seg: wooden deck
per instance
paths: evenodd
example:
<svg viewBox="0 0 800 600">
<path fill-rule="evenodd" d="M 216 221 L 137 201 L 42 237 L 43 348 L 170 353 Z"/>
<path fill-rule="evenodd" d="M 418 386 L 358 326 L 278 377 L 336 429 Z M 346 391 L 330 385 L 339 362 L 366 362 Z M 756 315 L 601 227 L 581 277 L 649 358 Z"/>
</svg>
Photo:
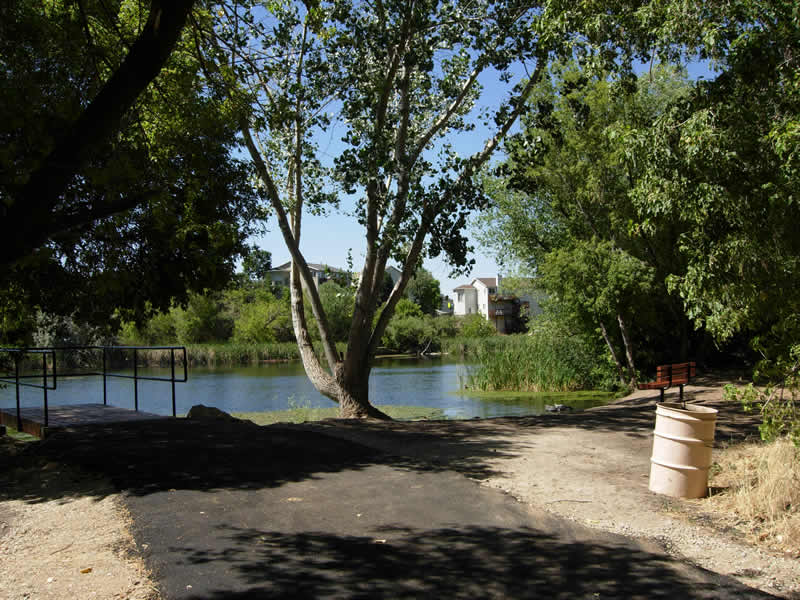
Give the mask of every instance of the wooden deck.
<svg viewBox="0 0 800 600">
<path fill-rule="evenodd" d="M 48 426 L 44 425 L 44 412 L 43 407 L 23 407 L 20 411 L 22 422 L 22 431 L 41 438 L 45 437 L 50 430 L 72 427 L 100 424 L 108 424 L 170 418 L 161 415 L 100 404 L 82 404 L 78 405 L 57 405 L 48 407 Z M 17 429 L 17 417 L 16 408 L 0 408 L 0 424 Z"/>
</svg>

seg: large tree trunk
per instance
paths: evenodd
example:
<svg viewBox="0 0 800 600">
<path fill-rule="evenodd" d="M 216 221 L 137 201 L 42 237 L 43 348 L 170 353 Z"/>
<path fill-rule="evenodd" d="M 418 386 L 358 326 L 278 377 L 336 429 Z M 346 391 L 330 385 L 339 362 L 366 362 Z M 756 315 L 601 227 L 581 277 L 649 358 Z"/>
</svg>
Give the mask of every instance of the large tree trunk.
<svg viewBox="0 0 800 600">
<path fill-rule="evenodd" d="M 315 353 L 305 317 L 303 294 L 299 267 L 293 263 L 291 271 L 290 284 L 292 322 L 302 362 L 307 375 L 312 383 L 319 392 L 339 404 L 339 417 L 344 418 L 363 418 L 390 419 L 390 417 L 370 404 L 368 383 L 371 366 L 369 362 L 360 369 L 346 371 L 344 367 L 345 363 L 334 356 L 334 363 L 325 368 Z M 326 356 L 332 356 L 330 352 Z"/>
<path fill-rule="evenodd" d="M 337 369 L 337 378 L 338 392 L 339 414 L 341 418 L 370 418 L 387 420 L 392 419 L 369 402 L 369 378 L 371 367 L 367 366 L 362 373 L 355 373 L 356 376 L 349 381 L 343 377 L 345 369 Z"/>
</svg>

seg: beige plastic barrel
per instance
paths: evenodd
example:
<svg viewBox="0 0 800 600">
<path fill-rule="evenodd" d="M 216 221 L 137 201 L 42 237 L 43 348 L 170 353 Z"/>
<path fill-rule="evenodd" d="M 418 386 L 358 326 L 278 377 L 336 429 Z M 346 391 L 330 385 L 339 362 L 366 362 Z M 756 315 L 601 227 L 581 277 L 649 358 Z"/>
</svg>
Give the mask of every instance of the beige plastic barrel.
<svg viewBox="0 0 800 600">
<path fill-rule="evenodd" d="M 711 461 L 717 410 L 709 407 L 688 404 L 684 407 L 681 403 L 657 403 L 649 488 L 653 492 L 675 497 L 690 498 L 698 498 L 707 495 L 708 473 Z"/>
</svg>

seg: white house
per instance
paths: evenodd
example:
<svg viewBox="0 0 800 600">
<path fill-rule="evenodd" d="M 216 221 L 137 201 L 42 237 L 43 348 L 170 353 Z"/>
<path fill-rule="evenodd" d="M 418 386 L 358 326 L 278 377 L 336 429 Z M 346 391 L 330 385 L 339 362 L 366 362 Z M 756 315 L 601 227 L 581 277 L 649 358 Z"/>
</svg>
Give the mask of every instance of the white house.
<svg viewBox="0 0 800 600">
<path fill-rule="evenodd" d="M 514 329 L 522 313 L 532 315 L 541 312 L 538 303 L 528 294 L 517 295 L 506 289 L 502 289 L 502 279 L 498 274 L 498 278 L 476 278 L 469 284 L 457 286 L 454 291 L 453 315 L 459 315 L 480 314 L 486 319 L 494 323 L 497 330 L 502 333 Z"/>
</svg>

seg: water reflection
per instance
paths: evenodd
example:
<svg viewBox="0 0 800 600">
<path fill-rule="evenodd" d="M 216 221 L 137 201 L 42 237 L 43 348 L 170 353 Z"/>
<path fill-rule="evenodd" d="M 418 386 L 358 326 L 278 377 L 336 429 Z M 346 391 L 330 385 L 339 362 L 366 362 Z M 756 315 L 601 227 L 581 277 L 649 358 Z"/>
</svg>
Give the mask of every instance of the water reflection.
<svg viewBox="0 0 800 600">
<path fill-rule="evenodd" d="M 534 398 L 510 394 L 486 397 L 459 391 L 466 379 L 468 365 L 448 359 L 381 359 L 375 364 L 370 381 L 370 399 L 376 405 L 412 405 L 438 408 L 449 418 L 464 418 L 541 414 L 546 404 L 567 404 L 578 410 L 605 403 L 607 398 L 604 394 L 590 397 L 538 396 Z M 313 388 L 299 362 L 262 364 L 258 366 L 210 369 L 195 368 L 190 371 L 188 383 L 176 384 L 176 403 L 178 413 L 184 413 L 195 404 L 212 405 L 229 412 L 281 410 L 294 406 L 323 407 L 334 405 Z M 102 378 L 96 377 L 58 380 L 58 390 L 49 392 L 50 405 L 103 402 Z M 171 414 L 171 392 L 169 383 L 143 381 L 138 384 L 139 409 L 160 414 Z M 134 408 L 133 381 L 108 379 L 107 396 L 109 404 L 126 408 Z M 42 391 L 25 388 L 21 393 L 21 405 L 36 406 L 42 403 Z M 14 388 L 0 389 L 0 406 L 11 407 L 15 405 Z M 153 373 L 165 374 L 163 370 L 149 370 Z"/>
</svg>

